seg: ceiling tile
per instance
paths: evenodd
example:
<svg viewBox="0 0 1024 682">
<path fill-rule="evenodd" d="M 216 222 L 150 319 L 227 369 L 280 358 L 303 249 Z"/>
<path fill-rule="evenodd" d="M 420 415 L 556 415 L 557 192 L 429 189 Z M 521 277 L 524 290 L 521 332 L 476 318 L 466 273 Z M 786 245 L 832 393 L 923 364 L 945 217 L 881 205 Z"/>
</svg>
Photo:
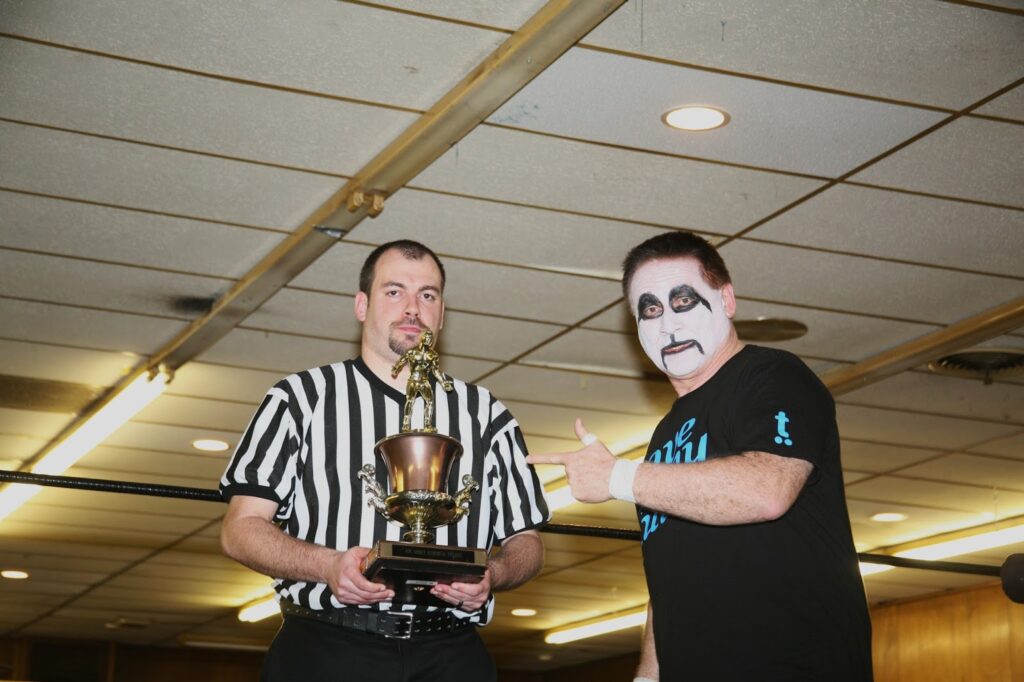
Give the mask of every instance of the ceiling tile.
<svg viewBox="0 0 1024 682">
<path fill-rule="evenodd" d="M 618 282 L 510 267 L 446 257 L 444 261 L 446 274 L 445 303 L 451 309 L 524 318 L 559 324 L 571 324 L 603 306 L 615 301 L 621 294 Z M 358 273 L 372 247 L 343 243 L 335 246 L 293 281 L 293 285 L 343 293 L 356 293 Z M 343 281 L 338 276 L 339 271 L 354 273 Z"/>
<path fill-rule="evenodd" d="M 1024 208 L 1024 166 L 1020 162 L 1019 150 L 1024 147 L 1024 126 L 975 118 L 963 117 L 853 176 L 853 180 L 878 185 L 961 198 L 971 199 Z"/>
<path fill-rule="evenodd" d="M 241 433 L 246 427 L 255 410 L 254 405 L 164 394 L 151 403 L 136 415 L 133 420 L 140 422 L 181 426 L 189 428 L 206 428 L 214 430 Z M 254 394 L 253 399 L 261 398 Z"/>
<path fill-rule="evenodd" d="M 0 245 L 8 247 L 95 260 L 120 262 L 198 274 L 233 278 L 242 276 L 284 238 L 279 232 L 242 228 L 94 205 L 79 202 L 0 191 L 0 211 L 4 216 L 0 229 Z"/>
<path fill-rule="evenodd" d="M 621 261 L 633 246 L 667 230 L 621 220 L 611 220 L 464 197 L 456 197 L 409 188 L 388 199 L 385 211 L 373 221 L 363 221 L 346 238 L 377 244 L 401 238 L 410 238 L 423 242 L 444 257 L 450 255 L 600 277 L 618 281 L 621 276 Z"/>
<path fill-rule="evenodd" d="M 885 409 L 840 404 L 836 405 L 840 431 L 846 438 L 885 442 L 900 445 L 931 447 L 943 450 L 964 448 L 978 442 L 997 438 L 1015 431 L 1019 428 L 1009 425 L 978 421 L 946 416 L 937 416 Z"/>
<path fill-rule="evenodd" d="M 590 430 L 599 436 L 603 442 L 610 444 L 629 441 L 644 442 L 648 440 L 662 415 L 641 416 L 589 409 L 579 409 L 535 404 L 503 399 L 510 412 L 514 415 L 525 432 L 555 438 L 562 438 L 573 435 L 573 424 L 576 418 L 581 418 Z"/>
<path fill-rule="evenodd" d="M 1018 256 L 1024 249 L 1024 212 L 847 185 L 835 186 L 759 227 L 750 235 L 754 238 L 868 255 L 1020 277 L 1024 276 L 1024 260 Z"/>
<path fill-rule="evenodd" d="M 900 472 L 901 476 L 969 484 L 989 488 L 993 491 L 994 503 L 998 506 L 1000 491 L 1004 489 L 1024 494 L 1024 462 L 1006 459 L 962 454 L 951 454 L 936 460 L 910 467 Z"/>
<path fill-rule="evenodd" d="M 0 298 L 0 318 L 9 321 L 2 333 L 7 337 L 36 342 L 57 341 L 72 341 L 85 348 L 108 350 L 123 353 L 151 354 L 185 325 L 181 321 L 109 311 L 104 311 L 53 304 Z"/>
<path fill-rule="evenodd" d="M 186 453 L 196 452 L 191 446 L 192 441 L 203 438 L 216 438 L 235 444 L 240 433 L 236 431 L 220 431 L 208 428 L 190 427 L 138 422 L 133 421 L 124 425 L 105 440 L 103 445 L 141 450 Z M 226 462 L 227 455 L 223 454 Z"/>
<path fill-rule="evenodd" d="M 4 145 L 6 162 L 0 168 L 0 186 L 10 189 L 207 219 L 285 230 L 294 228 L 343 184 L 341 179 L 222 159 L 4 122 L 0 122 L 0 144 Z"/>
<path fill-rule="evenodd" d="M 895 446 L 882 443 L 858 441 L 847 439 L 845 431 L 841 431 L 842 440 L 841 445 L 841 456 L 844 469 L 868 472 L 885 472 L 903 468 L 914 463 L 935 457 L 940 451 L 926 448 L 916 448 Z"/>
<path fill-rule="evenodd" d="M 380 141 L 393 139 L 414 121 L 416 114 L 231 82 L 1 38 L 0 49 L 7 64 L 0 72 L 0 89 L 9 94 L 0 104 L 0 115 L 7 118 L 174 147 L 351 176 L 379 151 Z"/>
<path fill-rule="evenodd" d="M 969 452 L 998 455 L 1024 460 L 1024 431 L 1023 431 L 1006 438 L 995 440 L 969 448 Z"/>
<path fill-rule="evenodd" d="M 190 275 L 175 274 L 134 267 L 18 252 L 0 249 L 0 288 L 8 296 L 80 306 L 98 307 L 108 310 L 150 314 L 182 318 L 185 314 L 175 310 L 174 302 L 181 297 L 204 298 L 216 297 L 230 285 L 230 281 Z"/>
<path fill-rule="evenodd" d="M 374 4 L 419 12 L 427 11 L 432 15 L 454 18 L 461 20 L 509 29 L 517 29 L 545 5 L 544 0 L 516 0 L 497 3 L 481 3 L 476 0 L 431 0 L 425 3 L 421 0 L 379 0 Z"/>
<path fill-rule="evenodd" d="M 236 367 L 279 372 L 281 376 L 357 356 L 360 350 L 357 344 L 236 328 L 196 359 L 207 363 L 231 365 Z"/>
<path fill-rule="evenodd" d="M 1019 77 L 1024 50 L 1019 39 L 1023 18 L 955 4 L 920 0 L 892 3 L 881 0 L 830 0 L 809 4 L 793 0 L 777 3 L 750 3 L 743 0 L 701 0 L 687 3 L 684 10 L 672 0 L 646 0 L 627 4 L 585 38 L 584 43 L 660 58 L 816 86 L 953 108 L 965 107 Z"/>
<path fill-rule="evenodd" d="M 840 401 L 844 403 L 941 413 L 957 417 L 984 419 L 995 421 L 1013 422 L 1024 428 L 1024 386 L 1002 383 L 985 384 L 980 380 L 937 375 L 921 371 L 913 371 L 899 374 L 843 395 Z"/>
<path fill-rule="evenodd" d="M 141 0 L 128 4 L 114 0 L 99 6 L 76 6 L 59 11 L 33 2 L 10 2 L 5 9 L 5 31 L 14 34 L 197 71 L 323 93 L 426 109 L 502 42 L 507 34 L 434 21 L 334 0 L 315 0 L 287 8 L 271 1 L 225 0 L 214 5 L 190 1 L 186 11 L 154 0 Z"/>
<path fill-rule="evenodd" d="M 819 181 L 562 140 L 517 131 L 483 127 L 474 130 L 411 183 L 419 187 L 597 215 L 719 233 L 732 234 L 822 185 Z"/>
<path fill-rule="evenodd" d="M 576 329 L 524 357 L 523 363 L 545 365 L 571 370 L 611 373 L 628 377 L 639 378 L 659 372 L 644 353 L 633 335 L 585 329 Z"/>
<path fill-rule="evenodd" d="M 54 381 L 63 381 L 98 386 L 112 385 L 137 364 L 138 358 L 133 355 L 129 357 L 119 353 L 68 348 L 0 339 L 0 374 L 38 378 Z"/>
<path fill-rule="evenodd" d="M 492 123 L 623 146 L 812 175 L 834 177 L 860 165 L 944 118 L 940 113 L 709 72 L 575 47 L 567 52 L 488 119 Z M 685 132 L 670 128 L 660 120 L 667 111 L 685 104 L 709 104 L 727 112 L 732 117 L 725 127 L 713 131 Z"/>
<path fill-rule="evenodd" d="M 168 387 L 166 394 L 236 401 L 250 403 L 255 407 L 262 399 L 263 394 L 274 384 L 282 378 L 280 373 L 273 371 L 265 371 L 227 367 L 198 362 L 190 362 L 176 370 L 173 380 Z"/>
<path fill-rule="evenodd" d="M 570 407 L 591 408 L 640 415 L 661 415 L 668 411 L 677 396 L 667 381 L 657 382 L 565 371 L 519 366 L 505 367 L 487 379 L 488 388 L 504 399 L 532 401 Z"/>
<path fill-rule="evenodd" d="M 992 520 L 992 513 L 1002 519 L 1024 513 L 1024 492 L 998 491 L 998 496 L 991 488 L 962 485 L 955 485 L 890 476 L 882 476 L 847 486 L 847 498 L 852 499 L 878 501 L 926 506 L 953 511 L 969 512 L 976 515 L 970 523 L 931 530 L 931 534 L 948 531 L 956 527 L 972 526 Z"/>
<path fill-rule="evenodd" d="M 1013 119 L 1024 122 L 1024 86 L 1019 85 L 1008 92 L 978 108 L 973 113 Z M 1024 9 L 1024 3 L 1020 3 L 1022 9 Z"/>
<path fill-rule="evenodd" d="M 286 288 L 280 291 L 245 320 L 244 327 L 313 335 L 358 343 L 361 336 L 361 324 L 355 319 L 353 311 L 353 296 L 330 294 Z M 450 310 L 446 312 L 444 329 L 440 337 L 439 347 L 444 357 L 449 354 L 508 360 L 559 332 L 563 327 Z"/>
<path fill-rule="evenodd" d="M 954 272 L 912 265 L 896 264 L 859 257 L 817 252 L 781 246 L 740 241 L 730 243 L 721 249 L 739 296 L 756 294 L 759 298 L 875 315 L 882 315 L 933 323 L 951 323 L 979 312 L 977 301 L 986 301 L 986 307 L 994 306 L 1024 294 L 1024 282 L 968 273 Z M 935 291 L 957 292 L 955 296 L 936 297 Z"/>
<path fill-rule="evenodd" d="M 26 410 L 6 408 L 0 408 L 0 433 L 10 436 L 22 437 L 23 436 L 49 439 L 69 423 L 72 415 L 66 414 L 46 413 Z"/>
</svg>

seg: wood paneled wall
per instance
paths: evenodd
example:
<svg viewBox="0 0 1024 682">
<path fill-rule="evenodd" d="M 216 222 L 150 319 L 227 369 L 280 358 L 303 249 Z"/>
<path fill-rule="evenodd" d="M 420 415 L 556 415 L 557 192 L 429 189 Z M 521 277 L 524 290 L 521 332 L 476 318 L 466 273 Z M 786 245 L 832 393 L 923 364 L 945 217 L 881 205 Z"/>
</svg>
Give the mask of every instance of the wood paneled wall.
<svg viewBox="0 0 1024 682">
<path fill-rule="evenodd" d="M 1004 594 L 999 583 L 986 586 L 908 601 L 878 606 L 872 610 L 875 675 L 876 682 L 935 682 L 939 681 L 990 682 L 1024 681 L 1024 605 L 1012 603 Z"/>
</svg>

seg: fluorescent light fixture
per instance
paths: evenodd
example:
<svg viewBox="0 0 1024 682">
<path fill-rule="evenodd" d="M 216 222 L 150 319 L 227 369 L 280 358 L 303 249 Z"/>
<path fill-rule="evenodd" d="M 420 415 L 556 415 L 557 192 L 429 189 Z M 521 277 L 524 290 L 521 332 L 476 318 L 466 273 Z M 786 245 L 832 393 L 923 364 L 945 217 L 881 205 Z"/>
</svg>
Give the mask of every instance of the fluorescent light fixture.
<svg viewBox="0 0 1024 682">
<path fill-rule="evenodd" d="M 890 570 L 895 567 L 890 565 L 860 562 L 859 567 L 861 575 L 864 576 L 872 575 Z"/>
<path fill-rule="evenodd" d="M 25 571 L 19 570 L 9 569 L 7 570 L 0 571 L 0 577 L 13 580 L 23 580 L 29 578 L 29 573 Z"/>
<path fill-rule="evenodd" d="M 112 397 L 83 423 L 51 449 L 31 467 L 31 472 L 37 474 L 58 475 L 62 473 L 134 416 L 163 392 L 170 379 L 170 374 L 162 369 L 154 373 L 143 373 Z M 18 484 L 11 484 L 0 492 L 0 519 L 4 518 L 41 490 L 41 486 Z"/>
<path fill-rule="evenodd" d="M 869 517 L 872 521 L 884 523 L 892 523 L 905 521 L 908 517 L 906 514 L 897 512 L 880 512 Z"/>
<path fill-rule="evenodd" d="M 555 629 L 548 632 L 545 636 L 545 642 L 553 644 L 562 644 L 629 628 L 644 625 L 647 619 L 647 605 L 638 607 Z"/>
<path fill-rule="evenodd" d="M 915 559 L 930 560 L 938 560 L 991 549 L 1017 543 L 1024 542 L 1024 523 L 1006 528 L 987 532 L 896 552 L 895 556 Z"/>
<path fill-rule="evenodd" d="M 530 608 L 516 608 L 511 610 L 511 615 L 518 617 L 531 617 L 537 615 L 537 610 Z"/>
<path fill-rule="evenodd" d="M 244 651 L 265 651 L 269 648 L 267 645 L 240 639 L 226 638 L 221 638 L 197 635 L 183 635 L 178 637 L 178 641 L 185 646 L 199 648 Z"/>
<path fill-rule="evenodd" d="M 243 622 L 257 622 L 265 619 L 280 613 L 280 608 L 275 597 L 271 596 L 250 603 L 242 607 L 238 613 L 238 619 Z"/>
<path fill-rule="evenodd" d="M 729 115 L 725 112 L 716 108 L 698 105 L 688 105 L 673 109 L 663 114 L 662 119 L 665 124 L 673 128 L 690 131 L 703 131 L 718 128 L 727 124 L 730 119 Z"/>
<path fill-rule="evenodd" d="M 230 446 L 228 442 L 218 439 L 199 439 L 192 441 L 192 447 L 198 450 L 208 452 L 222 452 L 228 450 Z"/>
</svg>

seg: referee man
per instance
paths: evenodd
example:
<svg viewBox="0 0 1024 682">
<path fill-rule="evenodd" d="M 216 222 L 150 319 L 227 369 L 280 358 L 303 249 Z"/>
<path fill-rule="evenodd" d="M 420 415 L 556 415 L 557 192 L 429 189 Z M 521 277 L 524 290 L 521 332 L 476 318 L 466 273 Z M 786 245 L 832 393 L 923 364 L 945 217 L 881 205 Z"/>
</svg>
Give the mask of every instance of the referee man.
<svg viewBox="0 0 1024 682">
<path fill-rule="evenodd" d="M 289 375 L 270 389 L 250 422 L 221 480 L 221 492 L 229 502 L 221 533 L 222 548 L 229 557 L 272 578 L 284 619 L 263 663 L 261 680 L 272 682 L 329 680 L 474 681 L 496 680 L 496 669 L 476 630 L 490 621 L 494 608 L 493 592 L 512 589 L 531 579 L 543 565 L 543 546 L 537 529 L 550 519 L 542 487 L 526 456 L 524 440 L 515 418 L 487 389 L 454 379 L 452 392 L 436 389 L 436 431 L 459 439 L 465 451 L 452 470 L 449 486 L 469 473 L 481 484 L 467 517 L 452 526 L 438 528 L 435 543 L 490 549 L 497 541 L 502 550 L 491 557 L 482 582 L 433 586 L 432 593 L 451 606 L 444 608 L 393 603 L 390 589 L 363 578 L 359 565 L 377 539 L 400 540 L 401 528 L 388 523 L 368 506 L 357 473 L 364 464 L 374 463 L 374 443 L 400 430 L 409 367 L 392 379 L 391 366 L 429 330 L 437 336 L 443 326 L 445 272 L 437 255 L 419 242 L 400 240 L 376 247 L 363 264 L 353 312 L 362 325 L 360 357 Z"/>
</svg>

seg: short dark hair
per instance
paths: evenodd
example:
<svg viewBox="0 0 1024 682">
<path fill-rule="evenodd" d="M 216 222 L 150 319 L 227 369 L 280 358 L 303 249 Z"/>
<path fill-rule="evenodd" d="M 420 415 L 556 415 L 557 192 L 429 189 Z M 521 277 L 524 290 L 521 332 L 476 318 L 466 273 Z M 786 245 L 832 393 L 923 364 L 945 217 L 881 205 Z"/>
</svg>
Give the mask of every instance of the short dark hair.
<svg viewBox="0 0 1024 682">
<path fill-rule="evenodd" d="M 713 245 L 703 238 L 690 232 L 672 231 L 655 236 L 643 242 L 630 250 L 623 262 L 623 272 L 622 285 L 624 294 L 628 300 L 630 284 L 637 270 L 646 263 L 655 260 L 692 257 L 698 261 L 704 280 L 716 290 L 731 282 L 731 277 L 723 260 Z"/>
<path fill-rule="evenodd" d="M 366 294 L 370 293 L 375 273 L 375 265 L 383 254 L 391 250 L 397 250 L 406 258 L 412 260 L 419 260 L 428 255 L 433 259 L 441 274 L 441 289 L 443 293 L 446 278 L 445 269 L 438 256 L 428 247 L 416 241 L 407 239 L 401 239 L 382 244 L 374 249 L 367 257 L 362 266 L 359 277 L 359 290 Z"/>
</svg>

